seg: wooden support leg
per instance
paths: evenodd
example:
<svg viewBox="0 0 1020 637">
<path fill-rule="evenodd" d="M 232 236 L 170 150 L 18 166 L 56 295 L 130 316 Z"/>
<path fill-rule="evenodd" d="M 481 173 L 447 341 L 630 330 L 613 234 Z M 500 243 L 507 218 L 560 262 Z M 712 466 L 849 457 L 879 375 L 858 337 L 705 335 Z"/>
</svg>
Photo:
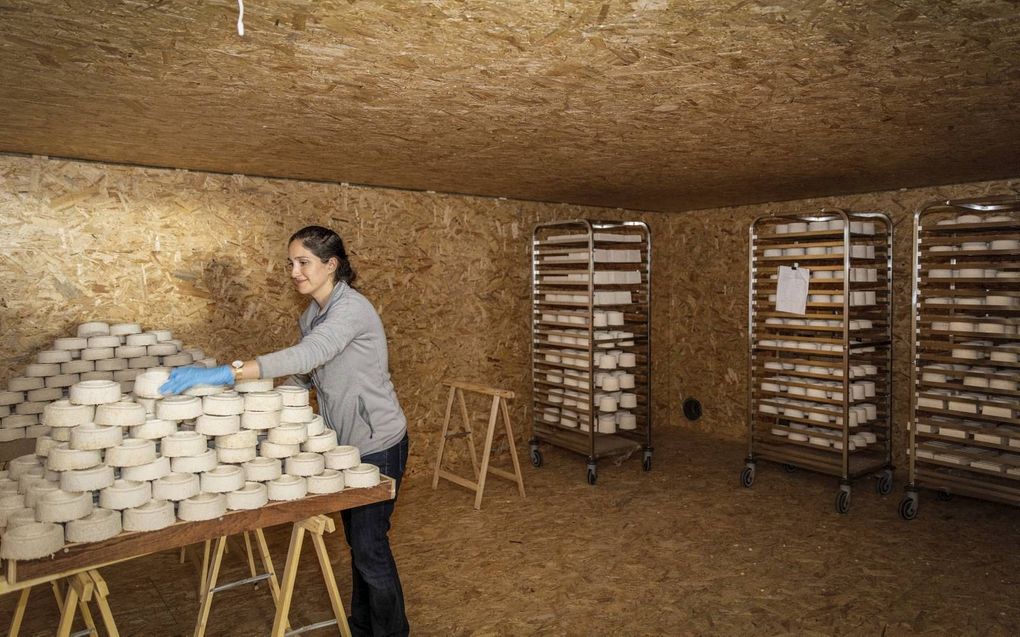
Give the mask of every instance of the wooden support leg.
<svg viewBox="0 0 1020 637">
<path fill-rule="evenodd" d="M 316 533 L 311 536 L 318 559 L 334 615 L 342 637 L 352 637 L 340 596 L 325 543 L 321 533 Z"/>
<path fill-rule="evenodd" d="M 209 566 L 211 546 L 212 544 L 210 539 L 203 542 L 203 555 L 200 570 L 199 595 L 203 599 L 207 589 L 205 587 L 207 583 L 208 577 Z"/>
<path fill-rule="evenodd" d="M 199 615 L 194 633 L 195 637 L 201 637 L 204 635 L 208 621 L 213 595 L 213 590 L 216 585 L 223 556 L 227 542 L 227 536 L 222 536 L 216 540 L 216 545 L 210 570 L 208 580 L 203 580 L 202 587 L 203 591 Z M 206 541 L 207 547 L 210 541 Z"/>
<path fill-rule="evenodd" d="M 437 489 L 440 476 L 441 467 L 446 444 L 449 427 L 455 395 L 455 388 L 451 387 L 449 395 L 443 424 L 441 432 L 435 468 L 432 483 L 433 489 Z"/>
<path fill-rule="evenodd" d="M 498 413 L 499 401 L 499 396 L 493 396 L 482 455 L 482 461 L 480 473 L 478 480 L 478 488 L 476 494 L 474 506 L 476 510 L 480 509 L 490 460 L 491 449 L 494 436 L 495 425 Z"/>
<path fill-rule="evenodd" d="M 51 588 L 55 598 L 57 607 L 59 612 L 63 612 L 63 606 L 64 594 L 61 590 L 59 580 L 51 580 Z"/>
<path fill-rule="evenodd" d="M 30 586 L 21 591 L 14 614 L 12 618 L 8 634 L 8 637 L 17 637 L 19 633 L 21 624 L 24 616 L 31 590 Z"/>
<path fill-rule="evenodd" d="M 180 549 L 179 556 L 179 562 L 180 564 L 184 564 L 186 559 L 186 546 L 182 546 Z"/>
<path fill-rule="evenodd" d="M 247 560 L 250 572 L 250 576 L 254 578 L 257 576 L 257 572 L 254 558 L 250 536 L 248 531 L 243 532 L 243 538 L 245 546 Z M 257 583 L 253 586 L 257 587 Z"/>
<path fill-rule="evenodd" d="M 59 623 L 56 633 L 57 637 L 69 637 L 73 623 L 78 602 L 78 593 L 75 586 L 69 585 L 66 594 L 61 611 Z"/>
<path fill-rule="evenodd" d="M 474 476 L 477 482 L 479 476 L 479 469 L 474 437 L 473 436 L 473 430 L 467 408 L 463 388 L 455 388 L 458 395 L 461 414 L 465 429 L 467 433 L 467 438 Z"/>
<path fill-rule="evenodd" d="M 269 575 L 269 585 L 272 598 L 274 603 L 274 607 L 278 608 L 280 603 L 281 595 L 279 582 L 271 556 L 269 552 L 266 540 L 262 529 L 255 529 L 256 542 L 259 552 L 261 561 L 265 570 Z M 290 625 L 288 620 L 286 623 L 286 630 L 290 630 Z"/>
<path fill-rule="evenodd" d="M 519 461 L 507 404 L 505 398 L 499 397 L 500 409 L 505 427 L 508 440 L 511 457 L 519 493 L 522 498 L 526 498 L 522 474 Z"/>
<path fill-rule="evenodd" d="M 300 522 L 294 524 L 285 564 L 281 592 L 275 615 L 273 628 L 271 633 L 272 637 L 283 637 L 285 633 L 285 626 L 288 620 L 289 611 L 293 596 L 293 592 L 305 529 Z"/>
<path fill-rule="evenodd" d="M 119 637 L 119 632 L 114 621 L 111 609 L 107 599 L 109 592 L 108 586 L 97 570 L 90 570 L 87 575 L 94 581 L 94 594 L 99 611 L 105 628 L 109 637 Z"/>
</svg>

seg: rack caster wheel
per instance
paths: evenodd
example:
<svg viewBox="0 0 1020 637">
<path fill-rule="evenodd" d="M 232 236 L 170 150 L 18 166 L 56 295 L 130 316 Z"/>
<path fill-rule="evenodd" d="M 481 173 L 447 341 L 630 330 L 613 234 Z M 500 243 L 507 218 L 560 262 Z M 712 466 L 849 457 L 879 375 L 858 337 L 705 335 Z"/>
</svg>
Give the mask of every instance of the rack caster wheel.
<svg viewBox="0 0 1020 637">
<path fill-rule="evenodd" d="M 642 466 L 644 471 L 650 471 L 652 467 L 652 455 L 651 451 L 646 450 L 643 457 Z"/>
<path fill-rule="evenodd" d="M 876 491 L 881 496 L 885 496 L 892 492 L 891 491 L 893 486 L 892 472 L 887 470 L 879 474 L 877 483 L 876 484 Z"/>
<path fill-rule="evenodd" d="M 901 518 L 908 521 L 915 519 L 918 513 L 918 495 L 916 491 L 908 491 L 907 493 L 901 501 L 899 505 L 898 511 Z"/>
<path fill-rule="evenodd" d="M 589 485 L 595 485 L 597 480 L 597 471 L 595 465 L 589 465 L 587 469 L 587 481 Z"/>
<path fill-rule="evenodd" d="M 541 451 L 536 448 L 533 448 L 530 453 L 531 461 L 534 467 L 538 468 L 542 466 L 544 460 Z"/>
<path fill-rule="evenodd" d="M 842 489 L 837 493 L 836 504 L 836 511 L 841 514 L 846 514 L 849 512 L 851 499 L 849 490 Z"/>
<path fill-rule="evenodd" d="M 755 478 L 755 468 L 753 464 L 749 464 L 742 469 L 740 476 L 740 482 L 743 487 L 749 488 L 753 485 Z"/>
<path fill-rule="evenodd" d="M 944 502 L 952 500 L 954 496 L 948 489 L 941 488 L 936 493 L 937 500 Z"/>
<path fill-rule="evenodd" d="M 782 466 L 783 470 L 787 473 L 792 473 L 796 472 L 798 468 L 797 467 L 793 465 L 788 463 L 784 463 Z"/>
</svg>

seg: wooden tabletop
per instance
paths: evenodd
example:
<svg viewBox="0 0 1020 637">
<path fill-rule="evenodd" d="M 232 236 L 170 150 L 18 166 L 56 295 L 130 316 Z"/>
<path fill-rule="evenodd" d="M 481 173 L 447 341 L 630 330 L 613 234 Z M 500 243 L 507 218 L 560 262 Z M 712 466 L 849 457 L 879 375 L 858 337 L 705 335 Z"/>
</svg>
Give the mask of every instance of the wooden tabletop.
<svg viewBox="0 0 1020 637">
<path fill-rule="evenodd" d="M 161 530 L 149 532 L 124 532 L 103 542 L 70 544 L 50 558 L 20 561 L 7 560 L 6 579 L 8 585 L 77 572 L 165 550 L 169 550 L 220 537 L 297 521 L 311 517 L 384 501 L 395 497 L 395 481 L 382 475 L 380 484 L 370 488 L 346 489 L 338 493 L 310 496 L 298 500 L 275 502 L 254 510 L 232 511 L 220 518 L 198 522 L 179 522 Z"/>
</svg>

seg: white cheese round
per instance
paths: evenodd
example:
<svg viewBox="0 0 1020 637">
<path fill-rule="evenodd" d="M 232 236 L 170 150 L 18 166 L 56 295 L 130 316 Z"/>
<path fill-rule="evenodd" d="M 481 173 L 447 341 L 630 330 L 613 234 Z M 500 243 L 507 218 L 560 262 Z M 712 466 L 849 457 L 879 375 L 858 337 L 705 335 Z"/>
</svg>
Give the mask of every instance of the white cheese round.
<svg viewBox="0 0 1020 637">
<path fill-rule="evenodd" d="M 315 415 L 312 410 L 311 406 L 306 405 L 304 406 L 285 406 L 281 411 L 281 422 L 286 423 L 306 423 L 312 421 Z"/>
<path fill-rule="evenodd" d="M 43 423 L 51 427 L 73 427 L 93 421 L 95 410 L 93 405 L 74 404 L 66 400 L 60 400 L 51 403 L 45 408 L 41 419 Z"/>
<path fill-rule="evenodd" d="M 286 501 L 299 499 L 304 497 L 307 493 L 307 484 L 303 477 L 287 475 L 285 474 L 280 477 L 267 483 L 268 495 L 268 499 L 272 501 Z"/>
<path fill-rule="evenodd" d="M 111 335 L 99 335 L 95 336 L 89 337 L 87 343 L 87 349 L 94 348 L 94 349 L 103 348 L 116 348 L 122 344 L 120 337 Z"/>
<path fill-rule="evenodd" d="M 71 492 L 97 491 L 112 485 L 115 479 L 113 467 L 102 464 L 88 469 L 65 471 L 60 473 L 60 489 Z"/>
<path fill-rule="evenodd" d="M 136 334 L 131 334 L 126 337 L 125 342 L 128 346 L 141 347 L 145 347 L 157 344 L 157 335 L 152 333 L 134 333 Z"/>
<path fill-rule="evenodd" d="M 337 440 L 336 431 L 330 430 L 315 436 L 310 436 L 302 446 L 303 451 L 319 453 L 323 453 L 332 450 L 338 445 Z"/>
<path fill-rule="evenodd" d="M 110 327 L 108 323 L 100 321 L 90 321 L 78 325 L 77 330 L 77 337 L 87 338 L 99 335 L 108 335 L 110 332 Z"/>
<path fill-rule="evenodd" d="M 252 430 L 241 430 L 235 433 L 220 436 L 216 436 L 215 445 L 217 449 L 232 449 L 247 448 L 256 446 L 258 442 L 258 436 L 256 431 Z"/>
<path fill-rule="evenodd" d="M 257 448 L 254 446 L 243 448 L 216 448 L 217 459 L 220 463 L 237 464 L 247 462 L 257 457 Z"/>
<path fill-rule="evenodd" d="M 240 432 L 240 419 L 238 415 L 216 415 L 204 414 L 196 418 L 195 425 L 195 431 L 210 436 L 224 436 Z"/>
<path fill-rule="evenodd" d="M 43 350 L 38 353 L 36 357 L 37 362 L 41 364 L 59 364 L 71 361 L 72 359 L 72 353 L 68 350 L 53 349 L 55 350 Z M 30 376 L 33 374 L 26 374 Z"/>
<path fill-rule="evenodd" d="M 324 420 L 321 415 L 317 414 L 313 416 L 312 420 L 306 423 L 306 428 L 309 436 L 316 436 L 325 432 L 326 428 Z"/>
<path fill-rule="evenodd" d="M 53 439 L 51 436 L 46 435 L 44 436 L 40 436 L 36 438 L 35 449 L 35 454 L 43 458 L 47 457 L 51 449 L 62 443 Z"/>
<path fill-rule="evenodd" d="M 280 411 L 274 411 L 260 412 L 246 411 L 241 414 L 241 426 L 246 429 L 261 430 L 270 429 L 280 424 Z"/>
<path fill-rule="evenodd" d="M 154 499 L 162 500 L 179 501 L 197 495 L 200 491 L 200 480 L 198 475 L 189 473 L 171 473 L 152 482 L 152 493 Z"/>
<path fill-rule="evenodd" d="M 236 382 L 234 388 L 238 393 L 259 392 L 265 392 L 274 390 L 273 379 L 254 379 L 252 380 L 244 380 Z"/>
<path fill-rule="evenodd" d="M 99 542 L 114 537 L 122 531 L 121 512 L 113 510 L 98 508 L 89 515 L 83 518 L 69 522 L 65 525 L 65 534 L 67 542 Z"/>
<path fill-rule="evenodd" d="M 169 436 L 177 431 L 177 423 L 173 421 L 154 419 L 148 419 L 144 424 L 132 426 L 129 431 L 132 438 L 155 440 Z"/>
<path fill-rule="evenodd" d="M 44 379 L 36 377 L 16 377 L 8 380 L 7 386 L 7 390 L 11 392 L 23 392 L 35 389 L 43 388 L 46 385 Z"/>
<path fill-rule="evenodd" d="M 151 355 L 147 355 L 129 359 L 128 358 L 127 367 L 134 369 L 153 368 L 161 365 L 160 357 Z"/>
<path fill-rule="evenodd" d="M 67 443 L 63 443 L 51 449 L 46 460 L 46 468 L 55 471 L 61 471 L 87 469 L 102 464 L 102 453 L 98 450 L 81 450 L 71 449 Z"/>
<path fill-rule="evenodd" d="M 159 343 L 147 346 L 147 354 L 150 356 L 167 356 L 176 354 L 178 350 L 176 344 L 161 342 Z"/>
<path fill-rule="evenodd" d="M 112 372 L 127 370 L 128 363 L 127 359 L 119 358 L 109 358 L 95 361 L 95 371 L 105 371 Z"/>
<path fill-rule="evenodd" d="M 229 464 L 220 465 L 209 471 L 201 474 L 201 490 L 208 493 L 224 493 L 240 489 L 244 486 L 245 478 L 245 472 L 240 466 Z"/>
<path fill-rule="evenodd" d="M 305 477 L 318 475 L 322 473 L 325 468 L 324 459 L 321 454 L 309 452 L 301 452 L 286 459 L 285 464 L 285 471 L 287 474 Z"/>
<path fill-rule="evenodd" d="M 106 509 L 113 509 L 118 510 L 137 507 L 151 500 L 151 482 L 138 482 L 122 479 L 118 479 L 110 486 L 100 491 L 99 498 L 99 506 Z"/>
<path fill-rule="evenodd" d="M 25 399 L 25 394 L 20 391 L 0 391 L 0 406 L 5 406 L 14 405 L 24 401 Z"/>
<path fill-rule="evenodd" d="M 153 481 L 171 474 L 171 463 L 169 458 L 160 456 L 151 462 L 139 465 L 121 468 L 121 477 L 126 480 L 139 482 L 146 481 Z"/>
<path fill-rule="evenodd" d="M 62 337 L 55 340 L 53 344 L 53 348 L 58 350 L 79 351 L 87 347 L 87 339 L 79 337 Z"/>
<path fill-rule="evenodd" d="M 141 357 L 147 355 L 147 349 L 145 346 L 127 345 L 117 346 L 115 350 L 115 354 L 116 358 L 129 359 Z"/>
<path fill-rule="evenodd" d="M 244 407 L 245 411 L 254 412 L 280 411 L 283 406 L 283 396 L 277 391 L 253 392 L 244 393 Z"/>
<path fill-rule="evenodd" d="M 179 352 L 175 354 L 163 356 L 161 359 L 161 365 L 168 367 L 178 367 L 192 364 L 194 360 L 191 354 L 184 352 Z"/>
<path fill-rule="evenodd" d="M 121 444 L 106 451 L 106 463 L 115 467 L 128 467 L 142 465 L 156 461 L 156 454 L 155 441 L 147 440 L 128 438 L 123 440 Z M 52 460 L 53 454 L 59 450 L 58 448 L 51 451 L 50 459 Z"/>
<path fill-rule="evenodd" d="M 76 359 L 61 364 L 61 374 L 80 374 L 94 371 L 96 366 L 95 362 Z"/>
<path fill-rule="evenodd" d="M 307 430 L 304 423 L 282 423 L 278 426 L 269 430 L 267 439 L 271 442 L 278 444 L 284 444 L 291 445 L 304 443 L 308 438 Z"/>
<path fill-rule="evenodd" d="M 69 399 L 71 403 L 82 405 L 98 405 L 106 403 L 113 403 L 119 401 L 121 396 L 120 384 L 114 381 L 93 380 L 80 382 L 70 386 Z"/>
<path fill-rule="evenodd" d="M 115 402 L 98 405 L 95 412 L 94 421 L 97 424 L 122 427 L 130 427 L 144 424 L 147 419 L 145 407 L 139 403 L 133 402 Z"/>
<path fill-rule="evenodd" d="M 203 454 L 208 449 L 207 438 L 205 435 L 194 431 L 179 431 L 162 439 L 161 444 L 161 453 L 165 456 L 172 458 L 179 457 L 194 457 Z"/>
<path fill-rule="evenodd" d="M 71 429 L 71 434 L 69 445 L 70 449 L 89 450 L 105 449 L 116 446 L 123 441 L 123 430 L 119 427 L 98 425 L 93 423 L 86 423 Z"/>
<path fill-rule="evenodd" d="M 113 347 L 89 347 L 81 351 L 81 359 L 95 361 L 107 359 L 111 359 L 115 357 L 115 351 Z"/>
<path fill-rule="evenodd" d="M 178 503 L 177 515 L 180 519 L 186 521 L 199 521 L 215 519 L 224 516 L 227 510 L 227 499 L 222 493 L 201 493 Z"/>
<path fill-rule="evenodd" d="M 7 467 L 8 479 L 17 480 L 23 475 L 29 473 L 30 470 L 40 467 L 42 463 L 39 458 L 32 454 L 27 454 L 13 458 L 8 462 Z"/>
<path fill-rule="evenodd" d="M 282 395 L 282 406 L 304 406 L 309 404 L 309 391 L 304 388 L 292 385 L 282 385 L 275 388 L 275 391 Z"/>
<path fill-rule="evenodd" d="M 120 336 L 127 336 L 141 333 L 143 331 L 139 323 L 120 323 L 118 324 L 111 324 L 109 332 L 111 335 Z"/>
<path fill-rule="evenodd" d="M 31 363 L 25 366 L 24 372 L 26 377 L 39 377 L 43 378 L 56 375 L 60 373 L 60 367 L 59 363 Z"/>
<path fill-rule="evenodd" d="M 203 403 L 202 399 L 191 396 L 177 395 L 164 398 L 156 405 L 156 415 L 159 419 L 170 420 L 187 420 L 196 418 L 203 414 Z"/>
<path fill-rule="evenodd" d="M 194 456 L 189 457 L 185 456 L 180 457 L 176 457 L 171 460 L 171 467 L 173 472 L 184 473 L 201 473 L 209 471 L 218 465 L 217 455 L 215 449 L 207 449 L 204 453 Z"/>
<path fill-rule="evenodd" d="M 306 477 L 308 494 L 326 494 L 339 492 L 344 489 L 345 485 L 343 472 L 326 468 L 321 474 Z"/>
<path fill-rule="evenodd" d="M 85 492 L 70 492 L 58 489 L 40 496 L 35 505 L 37 520 L 41 522 L 57 522 L 61 523 L 82 518 L 90 514 L 94 508 L 91 493 Z"/>
<path fill-rule="evenodd" d="M 326 468 L 337 470 L 345 470 L 356 466 L 360 464 L 360 453 L 357 447 L 349 446 L 338 446 L 331 450 L 324 453 L 325 464 Z"/>
<path fill-rule="evenodd" d="M 278 444 L 265 440 L 260 443 L 259 448 L 259 455 L 270 458 L 286 458 L 300 453 L 300 445 L 296 444 Z"/>
<path fill-rule="evenodd" d="M 205 396 L 202 400 L 204 414 L 215 415 L 238 415 L 244 412 L 244 401 L 243 397 L 235 392 L 225 392 L 223 393 Z"/>
<path fill-rule="evenodd" d="M 282 464 L 280 459 L 272 458 L 258 457 L 243 464 L 246 480 L 252 482 L 265 482 L 279 478 L 282 474 Z"/>
<path fill-rule="evenodd" d="M 123 528 L 127 531 L 154 531 L 173 525 L 176 519 L 173 503 L 165 500 L 153 499 L 137 507 L 125 509 L 123 513 Z"/>
<path fill-rule="evenodd" d="M 226 498 L 227 508 L 231 510 L 248 510 L 260 508 L 268 503 L 268 491 L 266 486 L 257 482 L 246 482 L 242 489 L 226 494 Z"/>
<path fill-rule="evenodd" d="M 352 488 L 364 488 L 376 486 L 380 480 L 379 470 L 377 466 L 365 463 L 344 470 L 344 478 L 346 486 Z"/>
<path fill-rule="evenodd" d="M 32 522 L 13 528 L 8 528 L 0 545 L 0 559 L 27 560 L 44 558 L 57 552 L 63 548 L 64 542 L 63 527 L 57 524 L 37 522 Z"/>
<path fill-rule="evenodd" d="M 44 388 L 30 391 L 26 393 L 26 398 L 28 402 L 43 402 L 48 403 L 53 401 L 60 400 L 63 396 L 62 388 L 58 387 L 46 387 Z"/>
</svg>

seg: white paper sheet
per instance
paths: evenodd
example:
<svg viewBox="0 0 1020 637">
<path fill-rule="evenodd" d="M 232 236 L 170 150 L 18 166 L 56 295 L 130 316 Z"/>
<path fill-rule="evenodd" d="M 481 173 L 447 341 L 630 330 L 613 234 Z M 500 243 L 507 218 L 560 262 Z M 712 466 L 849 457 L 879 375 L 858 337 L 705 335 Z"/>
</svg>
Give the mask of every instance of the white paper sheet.
<svg viewBox="0 0 1020 637">
<path fill-rule="evenodd" d="M 792 313 L 802 315 L 806 314 L 806 307 L 810 276 L 810 270 L 802 267 L 793 268 L 780 265 L 777 292 L 776 311 Z"/>
</svg>

